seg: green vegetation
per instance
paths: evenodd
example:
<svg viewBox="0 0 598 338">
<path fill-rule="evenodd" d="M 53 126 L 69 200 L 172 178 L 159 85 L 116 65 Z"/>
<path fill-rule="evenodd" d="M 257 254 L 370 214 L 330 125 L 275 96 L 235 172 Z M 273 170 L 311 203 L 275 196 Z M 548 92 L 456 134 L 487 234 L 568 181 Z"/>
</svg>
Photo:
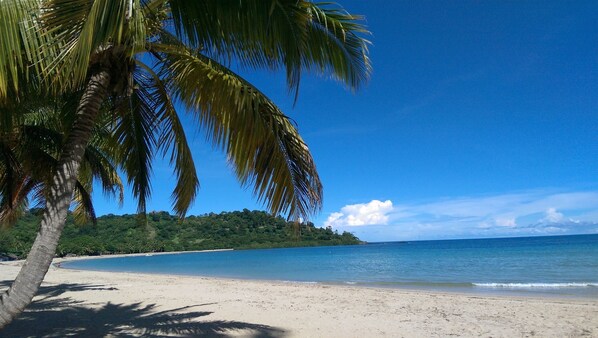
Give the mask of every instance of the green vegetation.
<svg viewBox="0 0 598 338">
<path fill-rule="evenodd" d="M 83 255 L 196 250 L 230 248 L 241 249 L 304 246 L 360 244 L 359 239 L 352 234 L 347 232 L 340 234 L 329 229 L 316 228 L 311 222 L 300 225 L 300 231 L 293 223 L 285 221 L 282 217 L 275 217 L 263 211 L 250 211 L 246 209 L 242 211 L 205 214 L 201 216 L 189 216 L 182 223 L 177 216 L 164 212 L 152 212 L 148 214 L 147 224 L 140 222 L 137 215 L 105 215 L 97 219 L 97 224 L 75 225 L 73 215 L 69 214 L 64 232 L 57 249 L 57 255 L 62 256 L 69 254 Z M 0 230 L 0 253 L 10 254 L 23 257 L 27 254 L 35 237 L 39 223 L 38 209 L 27 213 L 11 228 Z"/>
<path fill-rule="evenodd" d="M 288 215 L 290 219 L 308 218 L 322 207 L 322 186 L 311 154 L 293 122 L 263 93 L 235 72 L 261 69 L 285 71 L 289 90 L 297 98 L 301 76 L 306 72 L 335 78 L 352 90 L 367 82 L 371 70 L 362 18 L 348 13 L 338 6 L 304 0 L 269 1 L 95 0 L 3 0 L 0 10 L 0 136 L 6 133 L 5 146 L 0 148 L 0 199 L 14 220 L 27 205 L 27 196 L 39 201 L 47 208 L 41 213 L 38 233 L 20 273 L 9 290 L 0 292 L 0 329 L 11 322 L 31 301 L 42 281 L 56 251 L 70 250 L 65 240 L 58 246 L 71 203 L 84 203 L 82 218 L 93 218 L 92 202 L 82 191 L 90 192 L 93 183 L 81 188 L 78 184 L 93 181 L 99 174 L 109 190 L 125 180 L 105 176 L 110 172 L 84 164 L 91 154 L 88 147 L 96 138 L 106 153 L 97 158 L 124 175 L 138 203 L 138 213 L 145 214 L 153 162 L 156 157 L 168 158 L 177 181 L 172 194 L 172 209 L 181 219 L 195 199 L 199 186 L 193 157 L 180 116 L 186 115 L 194 121 L 189 128 L 203 130 L 208 142 L 225 153 L 237 177 L 271 213 Z M 58 147 L 50 147 L 52 159 L 28 168 L 31 146 L 14 140 L 15 136 L 38 136 L 22 131 L 24 103 L 32 99 L 49 102 L 64 97 L 71 98 L 64 107 L 50 114 L 63 113 L 63 128 L 50 128 L 63 133 L 56 138 Z M 105 234 L 131 243 L 122 250 L 164 249 L 168 242 L 160 243 L 161 228 L 151 223 L 143 229 L 147 236 L 132 236 L 138 229 L 130 227 L 121 233 L 111 228 Z M 101 240 L 99 224 L 97 233 L 89 232 L 78 244 L 87 246 L 84 251 L 117 250 Z M 183 247 L 184 232 L 174 238 L 172 247 Z M 44 136 L 38 149 L 46 151 L 51 142 Z M 103 121 L 111 121 L 105 133 L 96 133 Z M 194 237 L 198 248 L 210 237 Z"/>
</svg>

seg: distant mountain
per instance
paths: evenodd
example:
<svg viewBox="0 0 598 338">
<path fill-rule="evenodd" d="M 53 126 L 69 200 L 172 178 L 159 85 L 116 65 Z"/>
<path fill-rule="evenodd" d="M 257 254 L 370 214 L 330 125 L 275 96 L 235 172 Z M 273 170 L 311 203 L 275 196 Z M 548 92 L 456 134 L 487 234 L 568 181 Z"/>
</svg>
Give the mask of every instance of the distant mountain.
<svg viewBox="0 0 598 338">
<path fill-rule="evenodd" d="M 329 229 L 316 228 L 310 221 L 299 226 L 280 217 L 275 217 L 263 211 L 250 211 L 246 209 L 242 211 L 205 214 L 201 216 L 189 216 L 182 221 L 167 212 L 152 212 L 147 215 L 147 222 L 140 221 L 139 215 L 107 215 L 99 217 L 96 225 L 90 224 L 79 226 L 74 224 L 72 216 L 68 216 L 67 223 L 57 250 L 59 257 L 70 254 L 79 255 L 176 251 L 233 248 L 237 249 L 360 244 L 360 240 L 352 234 L 347 232 L 340 234 Z M 35 237 L 39 222 L 39 218 L 34 210 L 24 215 L 13 228 L 0 230 L 0 253 L 22 257 L 26 256 Z"/>
</svg>

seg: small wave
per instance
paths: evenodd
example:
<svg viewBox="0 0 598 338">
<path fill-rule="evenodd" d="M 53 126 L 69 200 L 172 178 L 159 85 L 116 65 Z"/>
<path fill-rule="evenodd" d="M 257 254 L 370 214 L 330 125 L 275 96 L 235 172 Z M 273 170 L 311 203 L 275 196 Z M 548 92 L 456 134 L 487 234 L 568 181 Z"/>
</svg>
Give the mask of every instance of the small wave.
<svg viewBox="0 0 598 338">
<path fill-rule="evenodd" d="M 510 288 L 514 289 L 527 288 L 579 288 L 594 287 L 598 287 L 598 283 L 472 283 L 475 287 L 496 288 Z"/>
</svg>

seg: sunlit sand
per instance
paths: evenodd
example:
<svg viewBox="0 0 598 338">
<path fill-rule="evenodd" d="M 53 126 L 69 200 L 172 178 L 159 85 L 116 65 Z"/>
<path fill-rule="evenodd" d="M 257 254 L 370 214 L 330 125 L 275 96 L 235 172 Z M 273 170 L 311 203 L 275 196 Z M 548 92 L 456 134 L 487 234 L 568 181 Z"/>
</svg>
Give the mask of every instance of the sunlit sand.
<svg viewBox="0 0 598 338">
<path fill-rule="evenodd" d="M 372 337 L 376 336 L 405 337 L 487 336 L 498 337 L 536 336 L 544 337 L 598 336 L 598 299 L 533 298 L 502 296 L 487 296 L 420 291 L 260 281 L 233 280 L 209 278 L 82 271 L 62 269 L 52 266 L 33 305 L 2 333 L 7 336 L 62 336 L 73 334 L 88 336 L 125 335 L 173 336 L 218 335 L 276 337 Z M 0 279 L 4 288 L 17 275 L 19 262 L 0 263 Z"/>
</svg>

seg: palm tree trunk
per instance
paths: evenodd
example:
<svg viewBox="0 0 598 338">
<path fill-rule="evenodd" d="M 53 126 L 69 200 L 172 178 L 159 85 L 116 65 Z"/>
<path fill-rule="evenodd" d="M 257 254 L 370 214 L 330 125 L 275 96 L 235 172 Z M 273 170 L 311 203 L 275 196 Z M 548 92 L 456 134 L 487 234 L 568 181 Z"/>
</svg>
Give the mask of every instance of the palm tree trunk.
<svg viewBox="0 0 598 338">
<path fill-rule="evenodd" d="M 9 290 L 0 293 L 0 329 L 6 326 L 28 306 L 36 293 L 54 257 L 56 248 L 65 224 L 67 213 L 71 202 L 79 167 L 102 103 L 107 96 L 111 78 L 110 73 L 104 69 L 96 72 L 92 75 L 82 96 L 77 110 L 74 124 L 64 147 L 50 186 L 42 219 L 40 229 L 24 264 Z"/>
</svg>

